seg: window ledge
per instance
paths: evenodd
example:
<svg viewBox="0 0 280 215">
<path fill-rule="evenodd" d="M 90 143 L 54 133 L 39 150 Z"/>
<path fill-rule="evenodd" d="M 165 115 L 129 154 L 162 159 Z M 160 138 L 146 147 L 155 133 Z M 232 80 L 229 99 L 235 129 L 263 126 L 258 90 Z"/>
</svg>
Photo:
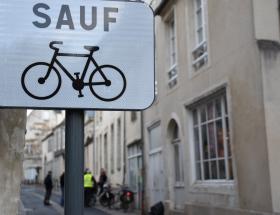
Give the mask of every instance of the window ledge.
<svg viewBox="0 0 280 215">
<path fill-rule="evenodd" d="M 190 192 L 197 193 L 212 193 L 217 194 L 234 195 L 236 192 L 236 185 L 234 181 L 228 181 L 224 180 L 222 181 L 216 180 L 217 181 L 213 180 L 214 181 L 197 181 L 191 185 Z"/>
<path fill-rule="evenodd" d="M 175 182 L 174 187 L 175 188 L 180 189 L 184 189 L 185 185 L 184 186 L 184 182 Z"/>
<path fill-rule="evenodd" d="M 169 89 L 173 89 L 178 83 L 178 73 L 177 62 L 176 64 L 172 65 L 168 71 L 168 76 L 171 74 L 172 77 L 168 77 L 168 86 Z M 173 75 L 172 73 L 173 71 Z"/>
</svg>

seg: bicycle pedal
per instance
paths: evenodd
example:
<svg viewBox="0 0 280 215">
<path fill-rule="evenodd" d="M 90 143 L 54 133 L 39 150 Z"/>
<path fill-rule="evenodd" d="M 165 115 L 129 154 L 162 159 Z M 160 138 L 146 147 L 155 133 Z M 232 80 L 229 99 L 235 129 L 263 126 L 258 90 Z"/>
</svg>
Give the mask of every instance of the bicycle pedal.
<svg viewBox="0 0 280 215">
<path fill-rule="evenodd" d="M 84 95 L 78 95 L 78 97 L 84 97 Z"/>
</svg>

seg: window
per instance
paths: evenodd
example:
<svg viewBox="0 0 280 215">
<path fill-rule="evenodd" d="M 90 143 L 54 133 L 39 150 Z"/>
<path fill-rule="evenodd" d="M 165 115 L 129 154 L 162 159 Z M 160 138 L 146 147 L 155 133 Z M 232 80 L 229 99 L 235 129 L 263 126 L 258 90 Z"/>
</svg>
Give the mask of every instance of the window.
<svg viewBox="0 0 280 215">
<path fill-rule="evenodd" d="M 195 47 L 193 51 L 192 50 L 193 66 L 195 70 L 197 70 L 204 65 L 205 65 L 208 60 L 207 46 L 206 33 L 206 1 L 208 0 L 194 0 L 194 4 L 195 32 Z"/>
<path fill-rule="evenodd" d="M 117 168 L 119 172 L 121 169 L 121 147 L 122 149 L 121 144 L 121 120 L 122 119 L 118 118 L 117 123 Z"/>
<path fill-rule="evenodd" d="M 54 139 L 53 135 L 49 137 L 48 140 L 48 152 L 52 152 L 54 149 Z"/>
<path fill-rule="evenodd" d="M 150 189 L 149 190 L 148 195 L 151 196 L 151 201 L 154 202 L 163 201 L 165 197 L 166 183 L 166 174 L 165 176 L 166 170 L 165 172 L 166 167 L 164 166 L 164 162 L 162 150 L 162 143 L 163 143 L 162 139 L 164 138 L 161 132 L 161 127 L 160 122 L 157 122 L 148 128 L 149 136 L 148 135 L 149 141 L 149 156 L 148 160 L 149 164 L 147 170 L 148 170 L 147 175 L 147 183 Z"/>
<path fill-rule="evenodd" d="M 230 141 L 229 121 L 226 97 L 225 95 L 221 95 L 211 100 L 199 105 L 192 110 L 193 122 L 193 130 L 194 134 L 193 139 L 195 152 L 195 159 L 196 179 L 204 181 L 205 180 L 233 180 L 232 159 L 232 154 L 231 150 Z"/>
<path fill-rule="evenodd" d="M 56 141 L 55 146 L 55 151 L 59 150 L 59 132 L 58 128 L 57 128 L 54 133 L 55 137 L 55 143 Z"/>
<path fill-rule="evenodd" d="M 111 159 L 111 163 L 110 161 L 111 165 L 111 173 L 114 173 L 114 163 L 115 165 L 114 161 L 115 159 L 114 157 L 115 149 L 114 145 L 115 147 L 114 136 L 115 135 L 114 128 L 114 124 L 111 124 L 111 157 L 110 155 Z"/>
<path fill-rule="evenodd" d="M 31 154 L 32 152 L 32 147 L 29 143 L 27 146 L 26 144 L 26 150 L 27 154 Z"/>
<path fill-rule="evenodd" d="M 102 121 L 102 111 L 96 111 L 96 114 L 94 115 L 96 120 L 96 123 L 97 125 L 101 123 Z"/>
<path fill-rule="evenodd" d="M 175 180 L 176 184 L 179 182 L 183 182 L 184 180 L 183 172 L 181 151 L 181 146 L 179 136 L 179 131 L 177 123 L 174 121 L 172 121 L 173 126 L 172 133 L 172 137 L 171 141 L 173 148 L 174 169 L 175 173 Z"/>
<path fill-rule="evenodd" d="M 135 111 L 131 111 L 131 122 L 133 122 L 137 120 L 137 112 Z"/>
<path fill-rule="evenodd" d="M 134 192 L 136 192 L 138 191 L 137 187 L 139 184 L 140 183 L 139 178 L 141 176 L 141 172 L 140 171 L 142 167 L 142 158 L 141 145 L 139 144 L 134 144 L 129 146 L 127 151 L 128 157 L 128 179 L 130 187 Z"/>
<path fill-rule="evenodd" d="M 169 61 L 168 80 L 168 84 L 169 88 L 173 88 L 177 83 L 177 75 L 178 77 L 177 70 L 177 51 L 176 42 L 177 44 L 176 37 L 175 19 L 175 15 L 174 10 L 173 10 L 170 15 L 166 22 L 167 26 L 168 41 L 169 49 L 168 47 L 169 53 Z"/>
<path fill-rule="evenodd" d="M 128 168 L 127 172 L 128 178 L 128 184 L 131 190 L 136 193 L 135 196 L 136 197 L 138 201 L 134 201 L 136 202 L 136 208 L 140 209 L 141 207 L 141 199 L 139 198 L 141 194 L 143 184 L 142 183 L 142 153 L 141 148 L 142 150 L 141 144 L 137 143 L 129 146 L 128 146 L 127 150 Z"/>
<path fill-rule="evenodd" d="M 101 110 L 99 113 L 99 122 L 102 122 L 102 116 L 103 112 Z"/>
</svg>

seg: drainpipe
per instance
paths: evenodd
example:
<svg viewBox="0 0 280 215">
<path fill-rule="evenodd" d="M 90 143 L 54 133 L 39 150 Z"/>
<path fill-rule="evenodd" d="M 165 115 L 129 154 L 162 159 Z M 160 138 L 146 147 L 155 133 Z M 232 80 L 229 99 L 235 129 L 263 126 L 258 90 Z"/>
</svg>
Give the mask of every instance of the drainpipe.
<svg viewBox="0 0 280 215">
<path fill-rule="evenodd" d="M 126 151 L 127 146 L 126 145 L 126 111 L 123 111 L 123 126 L 124 130 L 123 131 L 123 145 L 124 143 L 123 148 L 123 179 L 122 184 L 124 185 L 126 181 L 125 179 L 126 177 Z"/>
<path fill-rule="evenodd" d="M 142 156 L 142 183 L 141 200 L 141 204 L 142 202 L 141 209 L 141 214 L 144 215 L 145 215 L 145 206 L 146 208 L 145 195 L 146 177 L 145 159 L 145 152 L 144 129 L 144 113 L 142 110 L 140 113 L 140 118 L 141 140 L 142 148 L 141 152 Z"/>
</svg>

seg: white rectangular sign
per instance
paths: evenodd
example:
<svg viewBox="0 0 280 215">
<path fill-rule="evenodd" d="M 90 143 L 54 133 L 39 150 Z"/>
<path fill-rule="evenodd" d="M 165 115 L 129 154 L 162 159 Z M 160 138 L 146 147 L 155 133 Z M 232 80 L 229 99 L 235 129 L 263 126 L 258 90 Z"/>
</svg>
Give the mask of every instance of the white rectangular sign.
<svg viewBox="0 0 280 215">
<path fill-rule="evenodd" d="M 154 99 L 154 15 L 150 7 L 142 2 L 86 0 L 0 0 L 0 63 L 1 73 L 0 86 L 0 107 L 52 108 L 115 109 L 144 109 L 150 106 Z"/>
</svg>

